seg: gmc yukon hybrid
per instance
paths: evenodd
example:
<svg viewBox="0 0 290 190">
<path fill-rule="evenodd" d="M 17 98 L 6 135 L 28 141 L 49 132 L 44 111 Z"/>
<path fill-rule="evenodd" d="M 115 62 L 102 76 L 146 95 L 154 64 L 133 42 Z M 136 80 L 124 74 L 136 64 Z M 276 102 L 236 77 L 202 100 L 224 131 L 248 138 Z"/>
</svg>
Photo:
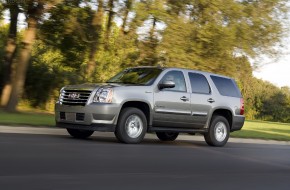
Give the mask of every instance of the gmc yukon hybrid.
<svg viewBox="0 0 290 190">
<path fill-rule="evenodd" d="M 198 133 L 203 134 L 208 145 L 215 146 L 223 146 L 227 143 L 230 132 L 240 130 L 244 123 L 244 103 L 240 92 L 235 82 L 232 78 L 211 73 L 185 69 L 173 68 L 147 67 L 137 67 L 126 69 L 109 80 L 105 83 L 97 84 L 86 84 L 66 86 L 61 89 L 59 99 L 56 103 L 55 108 L 56 127 L 66 128 L 69 134 L 76 138 L 87 138 L 92 135 L 94 131 L 105 131 L 114 132 L 117 139 L 122 142 L 127 143 L 140 143 L 144 137 L 146 132 L 155 132 L 158 138 L 163 141 L 174 141 L 180 133 L 188 133 L 193 134 Z"/>
</svg>

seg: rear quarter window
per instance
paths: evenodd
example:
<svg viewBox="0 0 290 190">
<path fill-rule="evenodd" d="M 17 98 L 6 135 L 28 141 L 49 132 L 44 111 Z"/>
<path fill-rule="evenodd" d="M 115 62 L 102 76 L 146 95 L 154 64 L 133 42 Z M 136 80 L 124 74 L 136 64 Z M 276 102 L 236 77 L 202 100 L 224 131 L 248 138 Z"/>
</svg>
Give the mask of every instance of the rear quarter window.
<svg viewBox="0 0 290 190">
<path fill-rule="evenodd" d="M 211 80 L 212 79 L 220 94 L 224 96 L 236 97 L 241 98 L 241 94 L 234 80 L 227 78 L 220 77 L 216 76 L 211 76 Z"/>
</svg>

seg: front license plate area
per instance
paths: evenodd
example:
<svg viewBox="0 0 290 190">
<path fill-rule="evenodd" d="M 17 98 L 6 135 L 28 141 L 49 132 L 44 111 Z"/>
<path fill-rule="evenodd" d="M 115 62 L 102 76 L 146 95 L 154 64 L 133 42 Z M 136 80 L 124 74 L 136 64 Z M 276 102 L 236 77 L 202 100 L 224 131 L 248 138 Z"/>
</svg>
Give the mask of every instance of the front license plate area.
<svg viewBox="0 0 290 190">
<path fill-rule="evenodd" d="M 75 113 L 66 113 L 66 120 L 69 121 L 75 121 Z"/>
</svg>

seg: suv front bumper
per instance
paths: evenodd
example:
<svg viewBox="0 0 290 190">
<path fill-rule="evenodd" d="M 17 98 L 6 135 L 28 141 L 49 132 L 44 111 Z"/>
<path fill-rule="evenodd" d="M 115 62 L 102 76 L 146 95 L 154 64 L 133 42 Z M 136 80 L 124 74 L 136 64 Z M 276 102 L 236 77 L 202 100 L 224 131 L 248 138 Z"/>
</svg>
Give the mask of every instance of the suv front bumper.
<svg viewBox="0 0 290 190">
<path fill-rule="evenodd" d="M 57 102 L 55 105 L 55 114 L 56 126 L 64 128 L 71 128 L 88 130 L 99 131 L 114 131 L 117 123 L 117 119 L 120 107 L 118 104 L 98 103 L 92 103 L 88 105 L 84 106 L 76 106 L 62 105 Z"/>
</svg>

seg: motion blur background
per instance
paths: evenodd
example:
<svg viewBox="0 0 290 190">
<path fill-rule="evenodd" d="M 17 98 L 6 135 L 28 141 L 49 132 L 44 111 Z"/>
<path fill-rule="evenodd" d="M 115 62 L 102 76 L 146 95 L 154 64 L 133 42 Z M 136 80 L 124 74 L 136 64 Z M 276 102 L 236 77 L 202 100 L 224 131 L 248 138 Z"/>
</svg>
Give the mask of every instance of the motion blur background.
<svg viewBox="0 0 290 190">
<path fill-rule="evenodd" d="M 0 9 L 0 77 L 1 104 L 2 110 L 12 112 L 19 110 L 42 110 L 46 112 L 53 112 L 53 107 L 62 86 L 70 84 L 105 81 L 124 68 L 135 66 L 150 66 L 161 65 L 167 67 L 181 67 L 218 73 L 235 78 L 245 99 L 246 117 L 251 120 L 257 119 L 262 120 L 284 122 L 290 122 L 290 87 L 270 83 L 268 77 L 260 74 L 269 62 L 275 68 L 280 68 L 279 64 L 275 65 L 276 60 L 282 60 L 287 64 L 284 57 L 287 52 L 287 37 L 289 33 L 289 3 L 285 0 L 152 0 L 48 0 L 44 1 L 22 0 L 1 0 Z M 278 71 L 270 69 L 271 75 Z"/>
</svg>

